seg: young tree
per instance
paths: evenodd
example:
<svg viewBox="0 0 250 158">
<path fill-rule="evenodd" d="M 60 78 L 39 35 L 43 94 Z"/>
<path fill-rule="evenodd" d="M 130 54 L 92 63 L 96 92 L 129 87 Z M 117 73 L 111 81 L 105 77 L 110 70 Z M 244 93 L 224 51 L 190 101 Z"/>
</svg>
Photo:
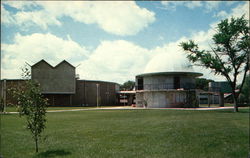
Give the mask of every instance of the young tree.
<svg viewBox="0 0 250 158">
<path fill-rule="evenodd" d="M 218 25 L 216 29 L 217 33 L 213 35 L 212 39 L 214 43 L 214 47 L 210 46 L 211 50 L 200 50 L 197 44 L 196 44 L 191 40 L 187 42 L 183 42 L 179 45 L 184 49 L 184 51 L 188 53 L 187 58 L 192 62 L 198 65 L 211 69 L 215 74 L 219 74 L 225 77 L 229 83 L 232 89 L 232 93 L 234 100 L 234 111 L 237 112 L 238 110 L 238 97 L 241 92 L 242 88 L 244 84 L 246 75 L 249 68 L 249 56 L 250 44 L 249 21 L 245 19 L 243 14 L 243 16 L 239 18 L 231 18 L 231 20 L 226 19 L 221 21 Z M 239 93 L 235 92 L 237 82 L 241 73 L 243 73 L 243 78 L 240 85 L 239 89 Z"/>
<path fill-rule="evenodd" d="M 30 74 L 28 69 L 24 67 L 23 72 L 23 76 L 26 80 L 24 85 L 20 88 L 11 89 L 11 91 L 13 95 L 17 100 L 17 105 L 20 117 L 21 116 L 25 116 L 26 118 L 26 128 L 30 131 L 35 142 L 36 152 L 38 152 L 38 141 L 40 137 L 41 139 L 41 134 L 45 128 L 45 124 L 46 120 L 45 117 L 46 115 L 47 99 L 43 98 L 41 94 L 40 88 L 38 83 L 26 78 L 29 78 Z"/>
</svg>

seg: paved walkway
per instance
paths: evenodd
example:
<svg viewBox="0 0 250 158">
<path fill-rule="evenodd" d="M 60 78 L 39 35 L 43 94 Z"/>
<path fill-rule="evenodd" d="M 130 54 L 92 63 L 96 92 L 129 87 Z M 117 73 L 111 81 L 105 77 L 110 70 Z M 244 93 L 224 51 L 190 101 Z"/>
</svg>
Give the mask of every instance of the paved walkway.
<svg viewBox="0 0 250 158">
<path fill-rule="evenodd" d="M 119 106 L 117 107 L 107 107 L 93 108 L 77 109 L 73 109 L 57 110 L 48 110 L 47 112 L 51 113 L 56 112 L 63 112 L 78 111 L 82 111 L 99 110 L 139 110 L 137 109 L 144 110 L 148 110 L 148 109 L 152 110 L 156 109 L 167 110 L 198 110 L 202 111 L 217 110 L 228 109 L 232 109 L 235 107 L 215 107 L 207 108 L 203 107 L 199 108 L 147 108 L 139 107 L 123 106 Z M 5 114 L 18 114 L 18 112 L 5 112 Z"/>
</svg>

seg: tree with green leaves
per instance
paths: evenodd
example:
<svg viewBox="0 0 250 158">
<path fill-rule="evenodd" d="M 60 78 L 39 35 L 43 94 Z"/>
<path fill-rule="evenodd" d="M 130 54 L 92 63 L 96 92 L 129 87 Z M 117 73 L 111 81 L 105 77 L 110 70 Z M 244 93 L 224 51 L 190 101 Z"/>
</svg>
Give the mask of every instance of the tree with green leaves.
<svg viewBox="0 0 250 158">
<path fill-rule="evenodd" d="M 182 42 L 180 45 L 187 54 L 188 52 L 187 58 L 192 62 L 197 65 L 207 68 L 211 69 L 215 74 L 219 74 L 225 77 L 229 83 L 232 89 L 232 93 L 234 101 L 234 111 L 237 112 L 238 110 L 238 98 L 244 84 L 247 73 L 249 70 L 249 66 L 250 34 L 249 21 L 245 19 L 243 14 L 243 16 L 239 18 L 234 18 L 222 20 L 217 26 L 216 31 L 212 39 L 214 43 L 213 46 L 210 46 L 210 50 L 201 50 L 195 42 L 191 40 L 187 42 Z M 237 83 L 241 74 L 244 76 L 240 84 L 239 93 L 236 93 Z"/>
<path fill-rule="evenodd" d="M 135 82 L 133 81 L 127 81 L 120 86 L 121 90 L 133 90 L 134 86 L 135 86 Z"/>
<path fill-rule="evenodd" d="M 195 81 L 196 89 L 201 89 L 205 91 L 208 91 L 209 87 L 209 82 L 215 82 L 213 80 L 202 78 L 196 78 Z"/>
<path fill-rule="evenodd" d="M 28 68 L 24 68 L 23 71 L 23 75 L 24 79 L 26 79 L 25 83 L 22 87 L 11 89 L 10 89 L 13 95 L 17 100 L 17 105 L 20 117 L 21 116 L 25 116 L 26 118 L 26 128 L 30 131 L 35 142 L 36 153 L 37 151 L 38 153 L 38 142 L 44 129 L 45 129 L 46 115 L 46 108 L 48 104 L 47 99 L 43 98 L 43 97 L 40 90 L 39 84 L 34 81 L 30 79 L 28 79 L 30 75 Z"/>
</svg>

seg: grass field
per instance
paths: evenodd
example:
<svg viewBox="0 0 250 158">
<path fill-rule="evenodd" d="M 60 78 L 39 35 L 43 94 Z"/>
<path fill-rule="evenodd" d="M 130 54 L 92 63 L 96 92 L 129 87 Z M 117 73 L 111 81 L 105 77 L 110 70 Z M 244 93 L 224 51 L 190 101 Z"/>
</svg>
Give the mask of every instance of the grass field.
<svg viewBox="0 0 250 158">
<path fill-rule="evenodd" d="M 188 111 L 166 110 L 107 110 L 85 111 L 72 112 L 52 113 L 47 113 L 47 127 L 44 134 L 48 137 L 40 143 L 40 150 L 38 154 L 35 153 L 34 144 L 31 138 L 29 131 L 25 130 L 25 119 L 20 117 L 16 114 L 9 114 L 1 115 L 1 155 L 5 158 L 48 158 L 61 157 L 84 158 L 128 158 L 132 157 L 149 158 L 179 158 L 183 157 L 188 158 L 247 158 L 249 147 L 249 110 L 245 108 L 238 113 L 234 113 L 230 110 L 204 111 Z"/>
</svg>

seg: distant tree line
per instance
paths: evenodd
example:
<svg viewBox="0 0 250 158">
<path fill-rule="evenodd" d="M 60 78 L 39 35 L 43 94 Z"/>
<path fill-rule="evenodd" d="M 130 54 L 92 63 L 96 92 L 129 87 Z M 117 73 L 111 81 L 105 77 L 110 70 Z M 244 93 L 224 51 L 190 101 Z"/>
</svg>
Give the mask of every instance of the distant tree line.
<svg viewBox="0 0 250 158">
<path fill-rule="evenodd" d="M 121 85 L 120 86 L 120 90 L 128 90 L 126 91 L 130 90 L 134 90 L 133 89 L 135 86 L 135 82 L 130 80 L 125 82 Z"/>
</svg>

